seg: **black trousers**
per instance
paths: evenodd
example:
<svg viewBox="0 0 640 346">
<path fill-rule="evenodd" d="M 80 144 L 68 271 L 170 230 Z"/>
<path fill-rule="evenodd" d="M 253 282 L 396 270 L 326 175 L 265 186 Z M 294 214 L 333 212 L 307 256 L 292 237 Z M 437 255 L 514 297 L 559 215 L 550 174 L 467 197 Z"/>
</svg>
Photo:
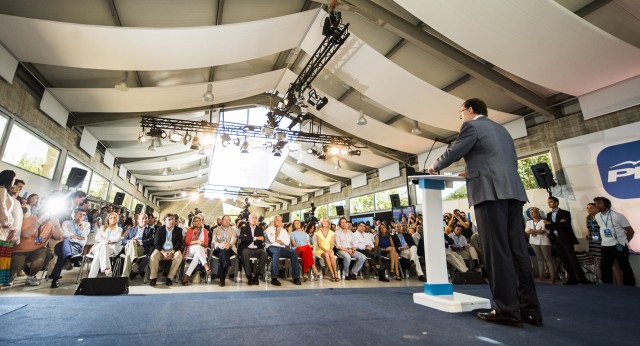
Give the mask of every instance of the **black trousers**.
<svg viewBox="0 0 640 346">
<path fill-rule="evenodd" d="M 530 261 L 524 234 L 522 210 L 523 202 L 515 200 L 498 200 L 496 201 L 487 201 L 474 206 L 476 219 L 483 250 L 484 262 L 497 312 L 502 315 L 513 318 L 520 318 L 520 311 L 541 319 L 541 311 L 534 283 Z"/>
<path fill-rule="evenodd" d="M 613 282 L 612 267 L 615 260 L 617 260 L 620 268 L 623 272 L 623 285 L 636 287 L 636 282 L 634 274 L 629 261 L 629 249 L 627 245 L 623 246 L 623 251 L 617 251 L 615 246 L 601 246 L 601 273 L 603 283 L 612 284 Z"/>
<path fill-rule="evenodd" d="M 260 274 L 264 274 L 264 270 L 267 259 L 267 254 L 265 250 L 256 248 L 254 249 L 246 248 L 242 251 L 241 255 L 243 266 L 245 271 L 245 275 L 248 277 L 252 275 L 251 265 L 250 258 L 254 257 L 258 259 L 258 262 L 255 273 L 252 274 L 256 276 Z"/>
<path fill-rule="evenodd" d="M 236 253 L 231 249 L 224 249 L 216 248 L 213 253 L 218 259 L 218 265 L 217 278 L 220 279 L 224 278 L 226 275 L 226 269 L 232 265 L 231 258 Z"/>
<path fill-rule="evenodd" d="M 587 283 L 589 282 L 585 275 L 583 270 L 579 262 L 575 253 L 574 243 L 569 243 L 563 242 L 558 238 L 555 242 L 556 251 L 557 251 L 562 261 L 564 269 L 567 271 L 567 282 L 574 283 L 578 282 L 583 283 Z"/>
</svg>

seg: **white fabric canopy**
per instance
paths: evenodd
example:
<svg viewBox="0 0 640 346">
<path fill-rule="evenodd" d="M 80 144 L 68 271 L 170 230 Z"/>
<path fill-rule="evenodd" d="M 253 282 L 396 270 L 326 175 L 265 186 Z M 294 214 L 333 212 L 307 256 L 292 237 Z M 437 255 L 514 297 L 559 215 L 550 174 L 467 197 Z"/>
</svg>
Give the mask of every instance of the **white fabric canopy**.
<svg viewBox="0 0 640 346">
<path fill-rule="evenodd" d="M 198 170 L 186 173 L 179 174 L 157 175 L 152 175 L 134 174 L 138 181 L 146 184 L 146 182 L 151 181 L 166 182 L 180 180 L 189 179 L 198 177 Z M 170 167 L 172 166 L 167 166 Z M 203 174 L 204 175 L 207 173 Z"/>
<path fill-rule="evenodd" d="M 172 189 L 177 189 L 191 187 L 196 187 L 206 182 L 208 178 L 207 176 L 203 176 L 203 177 L 177 181 L 163 182 L 158 182 L 156 181 L 152 182 L 150 181 L 145 183 L 144 185 L 152 190 L 155 189 L 152 187 L 167 187 L 171 186 Z"/>
<path fill-rule="evenodd" d="M 305 153 L 307 152 L 303 150 L 302 155 L 302 160 L 304 165 L 311 167 L 321 172 L 326 172 L 332 175 L 348 178 L 350 178 L 357 175 L 361 173 L 347 170 L 343 168 L 335 170 L 335 165 L 333 162 L 319 159 L 314 155 Z M 289 155 L 296 159 L 300 156 L 298 153 L 292 154 Z"/>
<path fill-rule="evenodd" d="M 181 155 L 177 155 L 174 157 L 157 159 L 151 159 L 142 161 L 138 161 L 133 163 L 128 163 L 124 164 L 128 170 L 133 172 L 137 171 L 141 171 L 162 169 L 166 167 L 173 167 L 201 160 L 204 156 L 197 153 L 198 152 L 191 151 L 190 153 L 186 153 Z M 112 149 L 108 149 L 111 151 Z"/>
<path fill-rule="evenodd" d="M 311 10 L 289 15 L 250 22 L 216 26 L 177 28 L 145 28 L 100 26 L 58 22 L 5 15 L 0 15 L 0 40 L 21 61 L 34 63 L 81 68 L 109 70 L 138 70 L 142 71 L 186 69 L 222 65 L 245 61 L 281 52 L 298 46 L 319 10 Z"/>
<path fill-rule="evenodd" d="M 335 183 L 331 181 L 327 181 L 316 178 L 308 172 L 302 173 L 295 167 L 286 162 L 285 162 L 281 168 L 280 172 L 293 179 L 302 183 L 306 185 L 326 187 Z"/>
<path fill-rule="evenodd" d="M 158 147 L 158 151 L 148 151 L 148 144 L 140 144 L 140 148 L 133 148 L 129 147 L 125 148 L 109 148 L 110 152 L 117 158 L 148 158 L 160 156 L 165 156 L 183 153 L 193 151 L 189 149 L 189 147 L 182 144 L 178 144 L 172 145 L 165 144 L 161 147 Z M 167 166 L 165 165 L 163 168 Z"/>
<path fill-rule="evenodd" d="M 578 96 L 630 78 L 640 74 L 640 50 L 600 29 L 579 17 L 553 0 L 495 0 L 475 1 L 453 0 L 394 0 L 432 28 L 479 57 L 517 76 L 551 89 Z"/>
<path fill-rule="evenodd" d="M 315 191 L 317 189 L 310 189 L 294 187 L 280 183 L 277 181 L 273 181 L 272 186 L 271 184 L 270 190 L 298 196 L 303 195 L 303 194 Z"/>
<path fill-rule="evenodd" d="M 328 104 L 319 111 L 314 111 L 314 115 L 327 122 L 350 133 L 367 133 L 367 139 L 376 144 L 402 151 L 413 153 L 420 153 L 428 149 L 432 145 L 433 141 L 426 138 L 414 135 L 383 123 L 375 119 L 366 116 L 368 123 L 366 126 L 360 126 L 356 124 L 360 112 L 347 106 L 336 99 L 327 96 L 328 100 Z M 295 80 L 297 76 L 292 71 L 287 70 L 284 75 L 278 86 L 278 91 L 284 93 L 287 89 L 289 84 Z M 321 90 L 316 88 L 320 95 L 328 95 Z"/>
<path fill-rule="evenodd" d="M 100 113 L 123 112 L 147 112 L 180 109 L 206 106 L 208 104 L 201 98 L 207 89 L 207 83 L 194 84 L 166 87 L 132 88 L 125 92 L 120 91 L 113 88 L 52 88 L 48 89 L 70 112 L 95 112 Z M 260 94 L 272 90 L 283 74 L 283 69 L 250 76 L 214 82 L 212 84 L 216 103 L 222 103 L 236 100 Z"/>
<path fill-rule="evenodd" d="M 414 120 L 436 127 L 453 131 L 458 131 L 461 126 L 458 111 L 463 100 L 436 87 L 426 82 L 400 67 L 360 39 L 352 32 L 345 43 L 327 65 L 326 69 L 332 72 L 339 78 L 362 94 L 387 108 Z M 300 46 L 309 54 L 313 53 L 324 37 L 321 32 L 322 28 L 320 24 L 323 17 L 319 16 Z M 520 119 L 524 128 L 524 119 L 518 116 L 490 109 L 490 117 L 498 123 L 503 123 Z"/>
</svg>

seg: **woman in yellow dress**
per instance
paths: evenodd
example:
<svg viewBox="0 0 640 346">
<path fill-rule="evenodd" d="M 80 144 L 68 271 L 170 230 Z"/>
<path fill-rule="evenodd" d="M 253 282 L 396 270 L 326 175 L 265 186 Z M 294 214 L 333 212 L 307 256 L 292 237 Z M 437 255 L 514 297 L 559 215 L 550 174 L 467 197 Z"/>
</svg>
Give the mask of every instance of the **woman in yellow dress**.
<svg viewBox="0 0 640 346">
<path fill-rule="evenodd" d="M 333 250 L 335 244 L 334 241 L 334 232 L 330 228 L 330 220 L 326 217 L 321 218 L 321 226 L 319 230 L 314 233 L 317 240 L 316 243 L 315 255 L 323 258 L 325 263 L 331 274 L 331 281 L 338 282 L 339 278 L 337 271 L 337 266 L 335 256 Z"/>
</svg>

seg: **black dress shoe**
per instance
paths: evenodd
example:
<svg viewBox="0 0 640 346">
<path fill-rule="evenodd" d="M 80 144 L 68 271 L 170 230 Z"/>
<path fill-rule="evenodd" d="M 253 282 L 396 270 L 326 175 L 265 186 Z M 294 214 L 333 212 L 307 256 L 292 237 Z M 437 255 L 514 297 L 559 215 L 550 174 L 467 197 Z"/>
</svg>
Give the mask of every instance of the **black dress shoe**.
<svg viewBox="0 0 640 346">
<path fill-rule="evenodd" d="M 351 280 L 357 280 L 357 275 L 352 273 L 350 276 Z"/>
<path fill-rule="evenodd" d="M 172 284 L 172 279 L 168 278 L 166 280 L 166 284 L 167 286 L 171 286 Z"/>
<path fill-rule="evenodd" d="M 295 279 L 293 279 L 293 284 L 297 285 L 301 285 L 301 282 L 299 278 Z"/>
<path fill-rule="evenodd" d="M 562 284 L 564 285 L 576 285 L 579 283 L 576 281 L 567 281 Z"/>
<path fill-rule="evenodd" d="M 131 272 L 129 275 L 129 279 L 132 280 L 136 278 L 137 274 L 136 272 Z"/>
<path fill-rule="evenodd" d="M 351 280 L 352 279 L 350 275 L 346 274 L 344 280 Z"/>
<path fill-rule="evenodd" d="M 59 285 L 58 278 L 53 278 L 51 282 L 51 288 L 59 288 Z"/>
<path fill-rule="evenodd" d="M 260 276 L 257 275 L 253 276 L 253 285 L 259 285 L 259 277 Z"/>
<path fill-rule="evenodd" d="M 220 287 L 224 287 L 226 283 L 225 282 L 225 277 L 222 277 L 219 281 L 219 285 Z"/>
<path fill-rule="evenodd" d="M 541 318 L 539 317 L 535 317 L 532 315 L 522 312 L 521 313 L 521 317 L 523 321 L 524 322 L 532 325 L 541 327 L 543 326 L 543 322 Z"/>
<path fill-rule="evenodd" d="M 425 282 L 425 278 L 424 275 L 420 275 L 418 279 L 420 280 L 418 281 Z"/>
<path fill-rule="evenodd" d="M 506 325 L 519 327 L 523 327 L 523 322 L 521 319 L 508 317 L 498 314 L 494 309 L 489 312 L 483 313 L 477 313 L 477 317 L 482 320 L 489 322 Z"/>
<path fill-rule="evenodd" d="M 150 279 L 150 286 L 155 287 L 156 285 L 157 279 Z"/>
<path fill-rule="evenodd" d="M 272 280 L 271 278 L 271 284 L 275 286 L 281 286 L 281 284 L 277 278 L 273 278 Z"/>
</svg>

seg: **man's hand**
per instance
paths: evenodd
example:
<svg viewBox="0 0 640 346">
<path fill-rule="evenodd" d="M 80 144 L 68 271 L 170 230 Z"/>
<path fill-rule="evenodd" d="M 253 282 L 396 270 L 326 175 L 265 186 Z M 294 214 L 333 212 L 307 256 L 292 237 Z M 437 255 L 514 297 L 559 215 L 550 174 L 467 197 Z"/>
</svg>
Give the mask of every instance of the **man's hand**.
<svg viewBox="0 0 640 346">
<path fill-rule="evenodd" d="M 427 173 L 431 175 L 435 174 L 433 167 L 433 165 L 432 165 L 428 167 L 427 172 Z"/>
</svg>

